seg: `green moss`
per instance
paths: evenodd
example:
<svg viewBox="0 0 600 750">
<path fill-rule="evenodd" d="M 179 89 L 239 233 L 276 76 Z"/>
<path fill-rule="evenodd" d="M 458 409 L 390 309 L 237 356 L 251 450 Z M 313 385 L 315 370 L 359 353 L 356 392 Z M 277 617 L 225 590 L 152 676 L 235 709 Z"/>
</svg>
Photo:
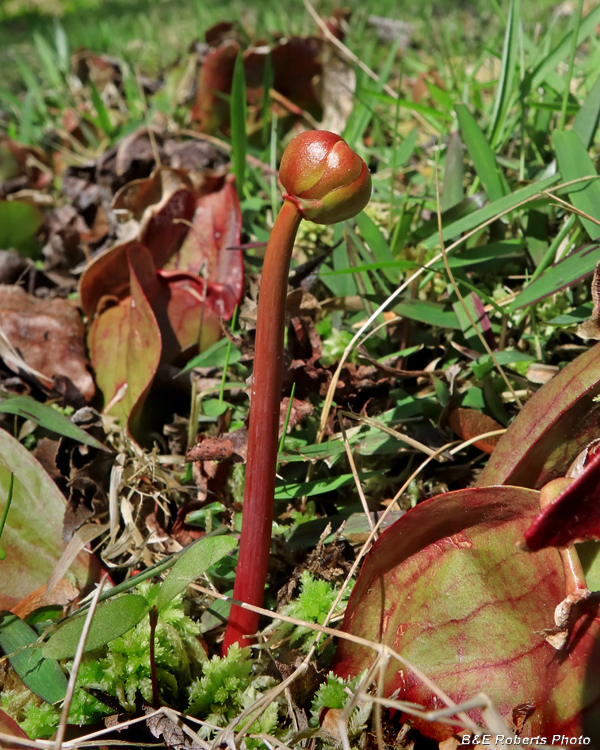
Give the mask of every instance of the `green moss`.
<svg viewBox="0 0 600 750">
<path fill-rule="evenodd" d="M 225 657 L 215 656 L 202 665 L 202 677 L 194 681 L 189 690 L 189 714 L 200 717 L 208 723 L 221 727 L 225 726 L 245 709 L 250 707 L 261 695 L 264 690 L 270 688 L 274 683 L 273 679 L 263 676 L 253 675 L 253 666 L 250 656 L 250 649 L 240 649 L 239 644 L 234 644 Z M 266 709 L 255 721 L 250 729 L 250 733 L 272 733 L 277 726 L 278 710 L 278 702 L 271 702 Z M 211 733 L 207 727 L 202 727 L 199 731 L 200 736 L 209 737 Z"/>
<path fill-rule="evenodd" d="M 332 583 L 322 579 L 317 579 L 308 571 L 303 571 L 300 580 L 300 592 L 297 598 L 281 609 L 282 613 L 286 615 L 305 622 L 323 625 L 328 614 L 338 594 L 339 588 Z M 289 634 L 291 644 L 307 652 L 313 642 L 316 631 L 307 626 L 294 625 L 286 622 L 281 622 L 276 625 L 277 637 L 282 638 Z M 345 590 L 339 605 L 339 610 L 343 611 L 350 595 L 353 586 L 353 582 Z"/>
</svg>

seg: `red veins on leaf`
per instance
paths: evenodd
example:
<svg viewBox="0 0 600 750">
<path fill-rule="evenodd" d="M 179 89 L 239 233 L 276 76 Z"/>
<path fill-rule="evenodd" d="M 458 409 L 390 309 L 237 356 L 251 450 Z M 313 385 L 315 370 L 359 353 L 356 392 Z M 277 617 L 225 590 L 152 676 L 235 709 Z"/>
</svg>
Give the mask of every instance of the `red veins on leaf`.
<svg viewBox="0 0 600 750">
<path fill-rule="evenodd" d="M 520 737 L 549 736 L 553 734 L 588 735 L 599 725 L 600 687 L 596 677 L 600 659 L 597 643 L 600 632 L 597 600 L 583 603 L 565 648 L 558 652 L 546 641 L 544 629 L 552 629 L 554 608 L 564 597 L 564 575 L 558 550 L 549 549 L 533 555 L 518 549 L 517 544 L 539 510 L 537 491 L 514 487 L 490 487 L 455 491 L 429 500 L 413 508 L 383 534 L 368 554 L 346 612 L 342 630 L 377 643 L 384 643 L 421 670 L 457 704 L 485 691 L 509 725 L 520 705 L 527 704 L 532 708 L 521 729 Z M 441 701 L 410 669 L 392 660 L 385 673 L 383 694 L 431 708 L 440 708 Z M 342 677 L 356 674 L 373 663 L 375 651 L 340 638 L 334 664 L 336 673 Z M 438 740 L 444 740 L 460 728 L 412 718 L 419 731 Z M 482 726 L 482 713 L 477 709 L 469 715 Z"/>
</svg>

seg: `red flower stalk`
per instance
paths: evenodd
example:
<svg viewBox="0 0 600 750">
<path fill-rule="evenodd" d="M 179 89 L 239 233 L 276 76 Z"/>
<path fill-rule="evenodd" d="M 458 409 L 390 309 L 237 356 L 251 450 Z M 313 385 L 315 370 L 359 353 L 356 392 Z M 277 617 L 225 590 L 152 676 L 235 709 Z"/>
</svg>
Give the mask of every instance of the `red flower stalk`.
<svg viewBox="0 0 600 750">
<path fill-rule="evenodd" d="M 279 174 L 284 203 L 273 227 L 267 247 L 263 266 L 258 304 L 254 367 L 251 401 L 242 527 L 239 557 L 233 595 L 236 600 L 258 606 L 262 603 L 268 567 L 272 526 L 282 377 L 283 347 L 288 272 L 296 233 L 302 217 L 325 225 L 351 218 L 362 210 L 370 199 L 371 181 L 367 166 L 340 136 L 326 131 L 308 131 L 294 138 L 284 152 Z M 233 605 L 225 634 L 223 653 L 234 643 L 249 645 L 248 637 L 258 630 L 259 614 Z"/>
</svg>

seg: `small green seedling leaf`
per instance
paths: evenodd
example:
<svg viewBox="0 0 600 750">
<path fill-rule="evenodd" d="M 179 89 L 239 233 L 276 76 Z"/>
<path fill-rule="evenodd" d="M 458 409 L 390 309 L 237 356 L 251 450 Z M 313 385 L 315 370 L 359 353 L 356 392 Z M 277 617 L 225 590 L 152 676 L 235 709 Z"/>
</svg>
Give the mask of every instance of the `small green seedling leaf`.
<svg viewBox="0 0 600 750">
<path fill-rule="evenodd" d="M 189 547 L 177 561 L 163 583 L 157 599 L 156 605 L 159 612 L 167 605 L 193 581 L 201 575 L 210 567 L 234 549 L 238 541 L 231 537 L 218 536 L 202 538 Z"/>
<path fill-rule="evenodd" d="M 44 658 L 39 647 L 26 648 L 29 644 L 34 644 L 38 639 L 38 633 L 12 613 L 8 611 L 1 611 L 0 616 L 0 646 L 7 655 L 12 666 L 25 685 L 33 692 L 48 703 L 54 703 L 65 698 L 67 686 L 67 680 L 58 663 L 51 659 Z"/>
<path fill-rule="evenodd" d="M 14 473 L 11 472 L 9 483 L 8 493 L 7 497 L 7 501 L 0 520 L 0 539 L 5 525 L 8 513 L 12 500 L 14 484 Z M 6 553 L 4 549 L 0 546 L 0 560 L 6 560 Z"/>
<path fill-rule="evenodd" d="M 147 613 L 149 609 L 146 599 L 139 595 L 130 594 L 110 600 L 98 607 L 91 624 L 85 646 L 85 652 L 91 651 L 104 645 L 124 634 L 137 625 Z M 81 614 L 71 618 L 54 633 L 43 647 L 42 653 L 44 657 L 57 659 L 72 658 L 76 652 L 85 621 L 85 615 Z"/>
<path fill-rule="evenodd" d="M 14 396 L 0 402 L 0 413 L 7 413 L 16 415 L 32 421 L 39 425 L 60 435 L 71 438 L 80 442 L 105 451 L 109 450 L 103 444 L 82 429 L 65 416 L 51 407 L 36 401 L 32 398 L 25 396 Z"/>
</svg>

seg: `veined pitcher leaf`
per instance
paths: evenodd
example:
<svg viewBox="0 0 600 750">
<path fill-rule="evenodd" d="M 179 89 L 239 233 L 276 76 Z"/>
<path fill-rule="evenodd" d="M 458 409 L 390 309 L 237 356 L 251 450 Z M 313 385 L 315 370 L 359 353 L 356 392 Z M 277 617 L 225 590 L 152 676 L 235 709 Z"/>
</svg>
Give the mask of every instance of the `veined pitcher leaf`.
<svg viewBox="0 0 600 750">
<path fill-rule="evenodd" d="M 0 430 L 0 518 L 8 497 L 11 475 L 15 475 L 11 504 L 2 535 L 1 544 L 6 554 L 6 559 L 0 563 L 2 582 L 0 589 L 0 608 L 11 609 L 27 596 L 46 583 L 63 552 L 62 529 L 66 503 L 63 495 L 34 456 L 5 430 Z M 84 588 L 93 574 L 95 559 L 92 555 L 82 552 L 70 568 L 80 588 Z"/>
<path fill-rule="evenodd" d="M 600 406 L 596 398 L 600 393 L 600 343 L 567 365 L 531 398 L 500 440 L 479 479 L 480 486 L 507 484 L 539 488 L 555 477 L 564 476 L 570 464 L 586 445 L 598 436 L 598 413 Z"/>
<path fill-rule="evenodd" d="M 550 745 L 554 734 L 593 736 L 592 744 L 598 740 L 600 687 L 595 678 L 600 662 L 596 641 L 600 632 L 597 602 L 589 606 L 574 624 L 568 648 L 559 653 L 545 640 L 544 629 L 554 627 L 554 607 L 565 597 L 564 574 L 558 551 L 550 549 L 532 555 L 518 550 L 517 541 L 539 511 L 538 492 L 517 487 L 491 487 L 453 491 L 418 504 L 379 537 L 366 559 L 348 605 L 342 630 L 377 644 L 386 644 L 422 671 L 457 704 L 485 691 L 501 716 L 510 717 L 524 703 L 530 707 L 520 732 L 520 738 L 542 736 Z M 440 700 L 409 668 L 391 659 L 384 674 L 382 694 L 430 708 L 441 708 Z M 375 651 L 340 638 L 333 669 L 341 678 L 355 676 L 374 662 Z M 451 736 L 459 728 L 410 717 L 421 732 L 439 741 Z M 480 709 L 468 712 L 477 723 L 484 725 Z"/>
<path fill-rule="evenodd" d="M 547 547 L 564 547 L 582 541 L 600 540 L 600 451 L 594 457 L 577 478 L 551 503 L 544 508 L 524 535 L 528 548 L 534 551 Z"/>
<path fill-rule="evenodd" d="M 7 735 L 26 740 L 29 739 L 25 732 L 20 727 L 17 722 L 13 719 L 4 711 L 0 710 L 0 730 L 5 736 Z M 3 750 L 22 750 L 23 746 L 21 743 L 17 744 L 4 739 L 2 744 Z"/>
</svg>

